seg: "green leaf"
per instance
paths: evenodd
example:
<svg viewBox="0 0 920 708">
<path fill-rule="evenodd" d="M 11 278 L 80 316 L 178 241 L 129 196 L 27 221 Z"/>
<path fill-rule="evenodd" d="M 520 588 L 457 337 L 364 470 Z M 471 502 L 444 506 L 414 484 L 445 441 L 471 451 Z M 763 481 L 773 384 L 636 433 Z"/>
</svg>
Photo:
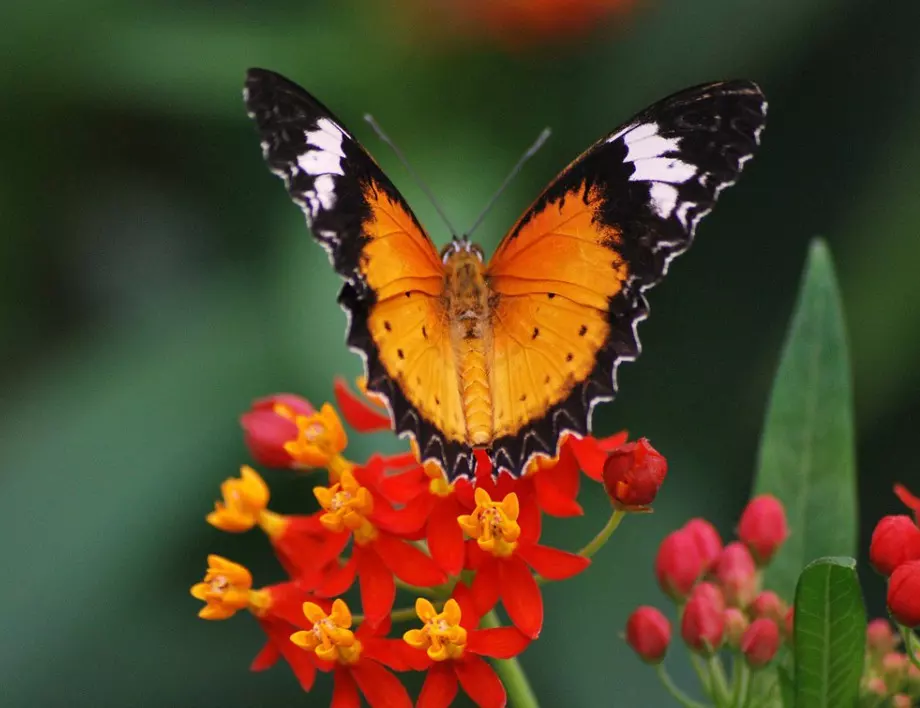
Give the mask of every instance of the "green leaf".
<svg viewBox="0 0 920 708">
<path fill-rule="evenodd" d="M 856 562 L 851 558 L 824 558 L 811 563 L 802 574 L 796 590 L 794 636 L 796 665 L 795 676 L 795 708 L 845 708 L 855 705 L 859 694 L 859 686 L 864 664 L 866 633 L 866 612 L 856 571 Z"/>
<path fill-rule="evenodd" d="M 790 672 L 786 666 L 781 665 L 777 667 L 777 677 L 779 682 L 782 704 L 783 708 L 794 708 L 795 704 L 795 686 L 794 679 Z"/>
<path fill-rule="evenodd" d="M 791 535 L 766 571 L 766 584 L 785 597 L 790 597 L 804 565 L 819 557 L 835 555 L 855 556 L 857 545 L 857 512 L 853 416 L 849 358 L 841 302 L 830 254 L 823 240 L 815 240 L 811 247 L 795 311 L 771 393 L 761 443 L 754 494 L 773 494 L 785 504 Z"/>
</svg>

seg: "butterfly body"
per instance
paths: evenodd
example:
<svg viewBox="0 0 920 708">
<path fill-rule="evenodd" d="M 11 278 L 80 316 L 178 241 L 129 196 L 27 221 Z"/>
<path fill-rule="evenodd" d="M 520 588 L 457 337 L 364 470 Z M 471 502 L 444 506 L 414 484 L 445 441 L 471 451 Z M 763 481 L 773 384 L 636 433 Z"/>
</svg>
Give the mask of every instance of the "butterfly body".
<svg viewBox="0 0 920 708">
<path fill-rule="evenodd" d="M 380 396 L 389 406 L 396 432 L 415 438 L 422 459 L 438 463 L 449 480 L 475 473 L 474 448 L 485 449 L 495 467 L 519 476 L 537 456 L 555 456 L 565 435 L 589 435 L 594 406 L 615 397 L 617 368 L 641 354 L 637 326 L 648 314 L 645 292 L 663 278 L 672 259 L 690 247 L 698 222 L 711 210 L 721 191 L 734 182 L 757 146 L 767 107 L 759 87 L 748 81 L 723 82 L 692 87 L 658 102 L 594 144 L 559 174 L 511 229 L 490 259 L 466 239 L 455 239 L 440 254 L 390 180 L 331 112 L 297 85 L 271 72 L 255 69 L 248 74 L 244 98 L 262 136 L 263 153 L 271 169 L 282 178 L 344 283 L 339 299 L 349 318 L 347 344 L 364 359 L 368 390 Z"/>
</svg>

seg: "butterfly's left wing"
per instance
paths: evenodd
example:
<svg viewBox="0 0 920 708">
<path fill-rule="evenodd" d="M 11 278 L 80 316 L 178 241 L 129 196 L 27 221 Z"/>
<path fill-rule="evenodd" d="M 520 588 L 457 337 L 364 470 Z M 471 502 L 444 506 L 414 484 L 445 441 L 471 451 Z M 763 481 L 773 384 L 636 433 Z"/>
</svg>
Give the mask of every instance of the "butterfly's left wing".
<svg viewBox="0 0 920 708">
<path fill-rule="evenodd" d="M 368 388 L 386 400 L 397 432 L 415 437 L 423 458 L 434 460 L 455 474 L 471 474 L 472 457 L 462 444 L 465 428 L 446 315 L 441 296 L 444 285 L 444 269 L 436 249 L 406 203 L 378 165 L 329 110 L 298 85 L 271 71 L 251 69 L 247 75 L 243 99 L 259 130 L 263 154 L 271 170 L 283 179 L 293 201 L 300 206 L 315 237 L 326 250 L 334 269 L 346 281 L 338 299 L 349 316 L 348 345 L 364 359 Z"/>
<path fill-rule="evenodd" d="M 766 104 L 760 89 L 750 81 L 734 81 L 697 86 L 662 100 L 592 146 L 558 176 L 505 237 L 487 267 L 487 277 L 494 292 L 492 388 L 496 439 L 489 450 L 494 464 L 519 475 L 535 454 L 555 455 L 563 433 L 589 434 L 593 406 L 616 395 L 616 366 L 639 356 L 641 348 L 635 327 L 649 312 L 643 292 L 663 279 L 671 260 L 690 246 L 698 222 L 712 209 L 721 191 L 734 182 L 757 146 L 765 122 Z"/>
</svg>

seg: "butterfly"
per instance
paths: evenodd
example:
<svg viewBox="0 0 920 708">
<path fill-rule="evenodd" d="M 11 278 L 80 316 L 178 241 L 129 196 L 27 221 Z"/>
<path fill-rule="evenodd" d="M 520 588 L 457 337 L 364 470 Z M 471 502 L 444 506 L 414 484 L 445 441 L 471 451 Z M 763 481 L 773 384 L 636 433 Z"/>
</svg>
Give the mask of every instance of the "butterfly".
<svg viewBox="0 0 920 708">
<path fill-rule="evenodd" d="M 449 481 L 475 475 L 477 448 L 487 451 L 494 468 L 520 476 L 535 456 L 555 457 L 564 435 L 588 436 L 594 406 L 616 396 L 618 365 L 640 355 L 637 326 L 649 313 L 644 292 L 664 278 L 671 260 L 690 246 L 698 223 L 712 209 L 721 191 L 734 183 L 759 144 L 768 105 L 759 87 L 749 80 L 712 83 L 686 89 L 656 103 L 592 145 L 557 176 L 505 236 L 489 261 L 469 238 L 455 238 L 439 252 L 400 194 L 372 157 L 329 110 L 298 85 L 271 71 L 250 69 L 245 82 L 244 101 L 260 135 L 262 151 L 271 171 L 280 177 L 344 283 L 338 299 L 348 317 L 347 344 L 363 358 L 368 391 L 385 401 L 396 433 L 415 439 L 421 460 L 437 462 Z"/>
</svg>

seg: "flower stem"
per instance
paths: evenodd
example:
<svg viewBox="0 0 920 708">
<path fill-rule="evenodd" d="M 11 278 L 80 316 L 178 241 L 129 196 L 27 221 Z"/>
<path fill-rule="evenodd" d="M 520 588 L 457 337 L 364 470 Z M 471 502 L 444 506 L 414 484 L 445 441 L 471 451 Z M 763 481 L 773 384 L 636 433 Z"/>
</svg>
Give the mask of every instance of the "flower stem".
<svg viewBox="0 0 920 708">
<path fill-rule="evenodd" d="M 439 598 L 444 597 L 444 593 L 435 588 L 420 587 L 411 585 L 402 581 L 398 578 L 394 578 L 394 581 L 397 588 L 404 590 L 419 596 L 424 596 L 434 598 Z"/>
<path fill-rule="evenodd" d="M 731 705 L 735 708 L 743 708 L 747 705 L 749 696 L 751 672 L 749 667 L 740 655 L 736 654 L 733 658 L 733 686 L 732 701 Z"/>
<path fill-rule="evenodd" d="M 539 708 L 539 704 L 527 677 L 516 657 L 508 659 L 493 659 L 493 664 L 505 688 L 509 701 L 509 705 L 513 708 Z M 500 620 L 493 609 L 483 617 L 481 623 L 484 628 L 495 628 L 501 626 Z"/>
<path fill-rule="evenodd" d="M 920 670 L 920 661 L 914 648 L 913 644 L 916 638 L 912 630 L 906 626 L 898 624 L 898 627 L 904 641 L 905 652 L 912 664 Z"/>
<path fill-rule="evenodd" d="M 577 554 L 589 558 L 595 554 L 606 543 L 625 517 L 627 512 L 620 510 L 614 510 L 604 528 L 585 546 Z"/>
<path fill-rule="evenodd" d="M 692 699 L 683 692 L 673 681 L 662 664 L 658 664 L 656 668 L 659 677 L 665 688 L 672 697 L 685 708 L 707 708 L 706 705 Z"/>
<path fill-rule="evenodd" d="M 712 679 L 712 696 L 718 706 L 731 706 L 731 697 L 726 676 L 722 662 L 717 654 L 712 654 L 707 661 Z"/>
</svg>

